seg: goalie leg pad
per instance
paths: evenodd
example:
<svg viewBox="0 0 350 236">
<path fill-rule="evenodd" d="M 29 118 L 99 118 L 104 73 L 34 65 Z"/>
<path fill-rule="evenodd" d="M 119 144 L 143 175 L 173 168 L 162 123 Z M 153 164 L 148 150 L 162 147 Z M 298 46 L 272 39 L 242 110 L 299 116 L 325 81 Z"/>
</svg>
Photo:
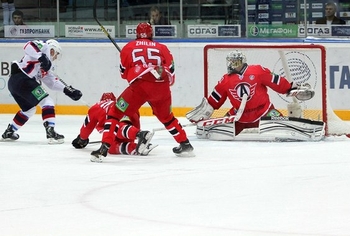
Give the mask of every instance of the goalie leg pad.
<svg viewBox="0 0 350 236">
<path fill-rule="evenodd" d="M 221 124 L 204 127 L 206 126 L 197 126 L 196 133 L 197 138 L 202 139 L 207 139 L 217 141 L 227 141 L 234 140 L 235 138 L 235 124 L 234 122 L 232 123 Z"/>
<path fill-rule="evenodd" d="M 208 138 L 209 140 L 220 141 L 230 141 L 235 139 L 235 122 L 231 123 L 224 124 L 218 125 L 216 125 L 212 127 L 208 130 Z"/>
<path fill-rule="evenodd" d="M 259 131 L 260 129 L 260 136 L 265 136 L 274 137 L 276 141 L 318 141 L 322 140 L 325 136 L 325 123 L 321 121 L 315 121 L 307 119 L 290 117 L 263 117 L 260 122 Z"/>
<path fill-rule="evenodd" d="M 192 110 L 188 112 L 187 111 L 186 117 L 189 121 L 194 122 L 196 122 L 210 118 L 214 111 L 213 107 L 209 104 L 206 98 L 203 98 L 201 104 Z"/>
</svg>

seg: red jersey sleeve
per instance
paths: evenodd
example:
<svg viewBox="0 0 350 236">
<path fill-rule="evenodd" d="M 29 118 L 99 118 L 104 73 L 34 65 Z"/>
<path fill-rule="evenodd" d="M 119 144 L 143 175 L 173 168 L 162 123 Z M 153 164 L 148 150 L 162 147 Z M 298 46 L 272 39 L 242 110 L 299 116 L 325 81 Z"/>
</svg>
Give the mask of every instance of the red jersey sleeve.
<svg viewBox="0 0 350 236">
<path fill-rule="evenodd" d="M 253 70 L 255 70 L 251 73 L 258 75 L 262 85 L 269 87 L 276 92 L 277 92 L 281 94 L 285 94 L 289 91 L 291 87 L 291 83 L 284 77 L 278 75 L 271 72 L 269 69 L 259 65 L 252 66 Z"/>
<path fill-rule="evenodd" d="M 227 79 L 227 75 L 224 75 L 219 81 L 217 85 L 214 88 L 212 92 L 208 98 L 208 103 L 215 109 L 219 109 L 227 99 L 227 93 L 229 85 L 228 86 Z"/>
<path fill-rule="evenodd" d="M 99 132 L 102 130 L 106 119 L 109 108 L 115 104 L 115 102 L 111 101 L 100 101 L 92 106 L 88 111 L 88 113 L 80 130 L 80 135 L 82 139 L 87 139 L 91 133 L 92 133 L 95 128 Z"/>
<path fill-rule="evenodd" d="M 96 103 L 88 110 L 88 113 L 85 118 L 83 125 L 81 126 L 80 133 L 80 137 L 83 139 L 87 139 L 93 131 L 97 124 L 98 124 L 99 108 L 100 110 L 99 105 L 100 104 Z"/>
</svg>

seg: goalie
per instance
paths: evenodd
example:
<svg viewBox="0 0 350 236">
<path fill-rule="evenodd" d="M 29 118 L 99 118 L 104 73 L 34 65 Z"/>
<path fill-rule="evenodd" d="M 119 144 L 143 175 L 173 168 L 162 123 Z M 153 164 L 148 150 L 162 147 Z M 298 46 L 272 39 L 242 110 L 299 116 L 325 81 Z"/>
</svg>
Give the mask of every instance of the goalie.
<svg viewBox="0 0 350 236">
<path fill-rule="evenodd" d="M 308 84 L 302 85 L 298 85 L 293 82 L 289 82 L 285 77 L 272 73 L 269 69 L 259 65 L 248 65 L 244 54 L 239 51 L 233 51 L 226 56 L 227 71 L 215 87 L 209 97 L 203 99 L 200 105 L 186 114 L 187 119 L 197 124 L 197 129 L 196 134 L 198 138 L 207 138 L 213 140 L 239 140 L 239 134 L 243 131 L 251 130 L 248 140 L 318 140 L 322 138 L 324 134 L 324 122 L 312 121 L 300 118 L 302 112 L 301 107 L 297 99 L 303 101 L 311 99 L 314 95 L 314 91 Z M 268 88 L 278 93 L 297 98 L 292 102 L 288 106 L 289 117 L 283 117 L 282 113 L 276 109 L 270 100 L 268 92 Z M 227 99 L 231 102 L 232 108 L 226 113 L 224 117 L 219 118 L 209 119 L 215 110 L 219 109 Z"/>
</svg>

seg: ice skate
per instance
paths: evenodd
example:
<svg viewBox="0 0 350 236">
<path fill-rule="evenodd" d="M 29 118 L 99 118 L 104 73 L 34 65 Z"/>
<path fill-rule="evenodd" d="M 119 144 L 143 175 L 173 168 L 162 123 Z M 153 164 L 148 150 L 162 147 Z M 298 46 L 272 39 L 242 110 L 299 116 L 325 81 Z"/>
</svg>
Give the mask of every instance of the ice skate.
<svg viewBox="0 0 350 236">
<path fill-rule="evenodd" d="M 108 151 L 110 147 L 110 145 L 106 143 L 102 143 L 101 147 L 97 150 L 92 152 L 91 153 L 90 161 L 92 162 L 96 162 L 100 163 L 103 162 L 104 159 L 107 155 Z"/>
<path fill-rule="evenodd" d="M 147 149 L 150 142 L 154 134 L 153 132 L 147 131 L 141 131 L 137 134 L 138 142 L 136 148 L 137 153 L 141 155 L 145 150 L 146 149 Z"/>
<path fill-rule="evenodd" d="M 44 126 L 46 131 L 46 134 L 48 141 L 49 144 L 60 144 L 64 143 L 64 136 L 55 132 L 54 127 L 48 126 L 48 121 L 44 122 Z"/>
<path fill-rule="evenodd" d="M 18 139 L 19 137 L 19 136 L 13 129 L 11 124 L 9 124 L 7 128 L 3 134 L 2 135 L 2 140 L 7 141 L 13 141 Z"/>
<path fill-rule="evenodd" d="M 145 149 L 144 150 L 142 153 L 139 154 L 142 156 L 147 156 L 152 150 L 158 146 L 159 145 L 148 144 L 147 148 Z"/>
<path fill-rule="evenodd" d="M 188 140 L 187 141 L 180 143 L 181 144 L 177 147 L 175 147 L 174 146 L 173 151 L 177 157 L 193 157 L 196 155 L 193 152 L 194 149 Z"/>
</svg>

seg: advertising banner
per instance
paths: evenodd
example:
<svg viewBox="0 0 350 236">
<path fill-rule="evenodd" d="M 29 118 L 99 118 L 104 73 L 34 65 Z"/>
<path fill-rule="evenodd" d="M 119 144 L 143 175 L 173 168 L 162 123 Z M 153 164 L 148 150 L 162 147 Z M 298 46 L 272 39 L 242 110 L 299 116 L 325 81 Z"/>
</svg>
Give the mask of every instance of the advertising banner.
<svg viewBox="0 0 350 236">
<path fill-rule="evenodd" d="M 332 36 L 342 36 L 349 37 L 350 35 L 350 26 L 342 25 L 335 25 L 331 27 L 332 31 Z"/>
<path fill-rule="evenodd" d="M 241 37 L 241 26 L 239 25 L 188 25 L 187 30 L 187 34 L 189 38 L 198 37 L 206 37 L 204 38 L 211 37 Z"/>
<path fill-rule="evenodd" d="M 304 25 L 299 25 L 298 28 L 298 37 L 314 36 L 315 37 L 328 37 L 332 36 L 331 26 L 325 25 L 308 25 L 306 29 Z"/>
<path fill-rule="evenodd" d="M 4 27 L 4 37 L 17 38 L 38 38 L 42 37 L 47 38 L 51 38 L 55 36 L 55 26 L 53 25 L 21 25 L 17 26 L 13 25 L 8 25 Z"/>
<path fill-rule="evenodd" d="M 350 26 L 346 25 L 308 25 L 305 29 L 305 25 L 279 25 L 275 24 L 271 25 L 260 24 L 260 25 L 253 24 L 249 26 L 248 37 L 253 38 L 289 38 L 306 37 L 310 36 L 322 38 L 323 37 L 327 37 L 327 38 L 336 36 L 341 37 L 350 37 Z"/>
<path fill-rule="evenodd" d="M 297 25 L 280 25 L 276 24 L 272 25 L 267 25 L 263 24 L 261 25 L 257 25 L 253 24 L 255 25 L 249 25 L 248 29 L 248 37 L 253 38 L 296 38 L 298 34 L 298 29 Z"/>
<path fill-rule="evenodd" d="M 176 25 L 156 25 L 151 27 L 153 27 L 153 37 L 156 38 L 176 38 L 177 36 L 177 29 Z M 137 25 L 126 25 L 126 37 L 129 38 L 136 38 L 136 29 Z"/>
<path fill-rule="evenodd" d="M 65 25 L 65 37 L 74 37 L 85 38 L 83 37 L 92 38 L 104 38 L 106 37 L 100 26 L 94 25 Z M 109 25 L 106 26 L 104 26 L 105 29 L 110 35 L 113 39 L 115 36 L 115 26 Z"/>
</svg>

